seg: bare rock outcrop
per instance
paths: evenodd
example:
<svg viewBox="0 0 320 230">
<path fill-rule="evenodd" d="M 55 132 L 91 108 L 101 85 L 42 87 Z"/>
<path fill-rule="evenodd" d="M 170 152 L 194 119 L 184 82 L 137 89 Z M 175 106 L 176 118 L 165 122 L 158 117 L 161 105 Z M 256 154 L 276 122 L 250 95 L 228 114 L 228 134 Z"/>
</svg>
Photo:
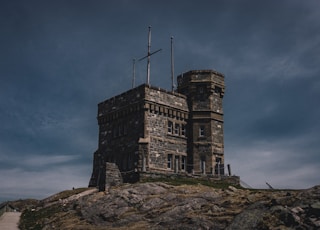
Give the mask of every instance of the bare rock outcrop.
<svg viewBox="0 0 320 230">
<path fill-rule="evenodd" d="M 320 229 L 320 185 L 307 190 L 282 191 L 278 190 L 248 190 L 230 186 L 224 189 L 217 189 L 202 185 L 185 185 L 175 186 L 159 182 L 148 183 L 126 184 L 110 188 L 105 192 L 96 192 L 72 201 L 62 207 L 55 206 L 56 212 L 45 220 L 38 220 L 42 225 L 43 229 L 233 229 Z M 49 212 L 44 208 L 37 211 Z M 49 208 L 54 206 L 47 206 Z"/>
</svg>

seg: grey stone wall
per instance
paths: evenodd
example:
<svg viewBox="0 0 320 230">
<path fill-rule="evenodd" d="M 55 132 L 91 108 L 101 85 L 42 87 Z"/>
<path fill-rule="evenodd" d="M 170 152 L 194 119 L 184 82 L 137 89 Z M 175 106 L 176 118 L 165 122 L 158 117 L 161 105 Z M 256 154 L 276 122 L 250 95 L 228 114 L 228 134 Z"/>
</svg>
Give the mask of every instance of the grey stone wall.
<svg viewBox="0 0 320 230">
<path fill-rule="evenodd" d="M 188 114 L 188 108 L 185 96 L 176 93 L 168 92 L 164 90 L 146 85 L 145 84 L 114 97 L 103 102 L 98 105 L 99 141 L 99 147 L 98 152 L 102 155 L 105 162 L 112 162 L 116 163 L 123 174 L 125 181 L 129 180 L 126 175 L 135 174 L 144 171 L 172 171 L 177 169 L 181 169 L 185 170 L 185 166 L 181 167 L 182 161 L 182 155 L 185 159 L 187 155 L 187 140 L 185 131 L 183 135 L 172 130 L 172 134 L 168 134 L 168 119 L 182 130 L 182 125 L 186 129 Z M 168 168 L 168 154 L 172 154 L 172 166 L 177 161 L 177 167 Z M 94 168 L 95 174 L 97 174 L 100 161 L 95 158 Z"/>
<path fill-rule="evenodd" d="M 225 88 L 223 75 L 215 71 L 209 70 L 194 71 L 190 71 L 182 75 L 178 76 L 178 92 L 186 95 L 190 111 L 189 118 L 189 124 L 192 128 L 191 129 L 189 141 L 190 149 L 189 155 L 190 163 L 194 172 L 198 174 L 204 173 L 207 174 L 223 174 L 223 171 L 217 171 L 217 167 L 223 169 L 224 159 L 223 119 L 223 99 Z M 199 134 L 203 131 L 203 135 Z"/>
<path fill-rule="evenodd" d="M 187 112 L 188 109 L 186 100 L 186 96 L 181 94 L 175 93 L 158 88 L 154 87 L 146 87 L 145 97 L 146 101 L 150 102 L 154 102 L 165 107 L 174 109 L 176 111 L 180 110 L 186 112 Z"/>
<path fill-rule="evenodd" d="M 178 77 L 178 87 L 177 92 L 169 92 L 165 90 L 147 85 L 142 85 L 104 101 L 98 104 L 99 146 L 94 156 L 93 172 L 90 182 L 90 186 L 106 183 L 103 178 L 108 178 L 101 174 L 101 168 L 105 166 L 104 162 L 111 162 L 117 164 L 125 182 L 133 181 L 140 172 L 152 173 L 177 174 L 186 172 L 189 165 L 189 172 L 208 174 L 217 174 L 217 160 L 223 167 L 224 161 L 223 124 L 223 107 L 222 102 L 225 88 L 223 74 L 210 70 L 196 71 L 188 72 Z M 199 135 L 200 129 L 204 129 L 204 135 Z M 223 175 L 223 170 L 218 172 Z"/>
<path fill-rule="evenodd" d="M 141 102 L 144 99 L 145 95 L 145 89 L 144 91 L 145 85 L 140 85 L 140 86 L 113 97 L 102 102 L 98 104 L 98 118 L 104 115 L 112 116 L 117 117 L 117 116 L 121 116 L 122 113 L 126 114 L 131 112 L 134 106 L 138 106 L 137 102 Z M 132 105 L 129 108 L 128 105 Z"/>
<path fill-rule="evenodd" d="M 213 148 L 213 153 L 218 154 L 224 154 L 224 139 L 223 124 L 219 121 L 212 121 L 211 125 L 211 129 L 212 137 L 211 135 Z"/>
<path fill-rule="evenodd" d="M 180 164 L 183 156 L 187 157 L 187 138 L 181 134 L 181 130 L 178 134 L 175 134 L 174 125 L 178 124 L 181 129 L 182 125 L 186 125 L 186 122 L 172 118 L 164 117 L 163 115 L 148 113 L 146 120 L 148 126 L 150 138 L 149 161 L 149 168 L 153 170 L 160 170 L 173 171 L 175 167 L 168 168 L 168 154 L 172 154 L 172 161 L 177 157 L 179 161 L 179 172 L 181 168 Z M 168 124 L 169 120 L 173 124 L 173 128 L 172 133 L 168 133 Z M 174 164 L 174 162 L 171 163 Z"/>
<path fill-rule="evenodd" d="M 126 183 L 136 177 L 136 172 L 139 166 L 139 139 L 144 137 L 144 113 L 145 109 L 144 104 L 145 85 L 141 85 L 141 86 L 114 97 L 103 102 L 98 105 L 98 117 L 97 117 L 99 125 L 99 151 L 103 156 L 105 162 L 109 162 L 116 163 L 120 170 L 125 175 L 123 179 Z"/>
<path fill-rule="evenodd" d="M 185 96 L 150 87 L 152 88 L 146 88 L 146 101 L 148 109 L 145 114 L 146 130 L 146 136 L 150 136 L 148 166 L 148 171 L 158 171 L 166 173 L 175 172 L 177 173 L 186 171 L 186 161 L 185 163 L 187 156 L 187 143 L 186 130 L 188 115 L 188 107 Z M 168 127 L 169 123 L 172 124 L 171 132 L 168 132 Z M 171 160 L 171 164 L 167 163 Z"/>
<path fill-rule="evenodd" d="M 118 167 L 115 163 L 112 163 L 106 162 L 106 175 L 105 182 L 106 188 L 111 186 L 115 186 L 120 185 L 123 183 L 122 177 L 120 171 Z"/>
</svg>

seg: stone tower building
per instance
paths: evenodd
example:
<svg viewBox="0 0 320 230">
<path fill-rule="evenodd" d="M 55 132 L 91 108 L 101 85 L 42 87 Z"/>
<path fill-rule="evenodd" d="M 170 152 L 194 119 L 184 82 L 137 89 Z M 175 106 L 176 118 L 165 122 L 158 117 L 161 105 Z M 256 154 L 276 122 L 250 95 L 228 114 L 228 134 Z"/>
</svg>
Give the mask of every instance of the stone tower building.
<svg viewBox="0 0 320 230">
<path fill-rule="evenodd" d="M 180 93 L 187 96 L 187 100 L 189 112 L 188 127 L 188 164 L 191 166 L 189 171 L 193 170 L 196 173 L 224 174 L 224 146 L 223 123 L 223 108 L 222 104 L 225 88 L 223 75 L 217 72 L 209 70 L 202 71 L 191 71 L 179 76 L 178 77 L 178 93 Z"/>
<path fill-rule="evenodd" d="M 159 174 L 174 174 L 187 175 L 188 173 L 197 174 L 224 175 L 224 151 L 223 128 L 223 109 L 222 102 L 225 88 L 223 75 L 213 70 L 193 70 L 185 73 L 177 77 L 178 85 L 176 92 L 171 92 L 144 84 L 102 102 L 98 104 L 99 144 L 98 148 L 94 155 L 93 170 L 89 185 L 93 187 L 99 186 L 103 191 L 106 181 L 106 162 L 116 163 L 125 182 L 136 182 L 142 175 Z"/>
</svg>

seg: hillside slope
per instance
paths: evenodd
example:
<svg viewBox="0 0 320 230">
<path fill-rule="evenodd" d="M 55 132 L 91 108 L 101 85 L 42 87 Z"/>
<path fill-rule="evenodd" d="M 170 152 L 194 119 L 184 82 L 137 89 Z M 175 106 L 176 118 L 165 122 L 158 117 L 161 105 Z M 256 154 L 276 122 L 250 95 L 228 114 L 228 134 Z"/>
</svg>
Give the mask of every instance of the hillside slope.
<svg viewBox="0 0 320 230">
<path fill-rule="evenodd" d="M 320 185 L 306 190 L 283 191 L 277 190 L 250 190 L 237 188 L 230 186 L 224 189 L 218 189 L 199 184 L 195 185 L 172 185 L 160 182 L 150 182 L 148 183 L 127 184 L 117 187 L 112 187 L 106 192 L 97 192 L 92 190 L 84 195 L 73 196 L 73 199 L 67 198 L 52 202 L 51 201 L 41 202 L 33 211 L 29 209 L 23 212 L 20 225 L 21 229 L 320 229 Z"/>
</svg>

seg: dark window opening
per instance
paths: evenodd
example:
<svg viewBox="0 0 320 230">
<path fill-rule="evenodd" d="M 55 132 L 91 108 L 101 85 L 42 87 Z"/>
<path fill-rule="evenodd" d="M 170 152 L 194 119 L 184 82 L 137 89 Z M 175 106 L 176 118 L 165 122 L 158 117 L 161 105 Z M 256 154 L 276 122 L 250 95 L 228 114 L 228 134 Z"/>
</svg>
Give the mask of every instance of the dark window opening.
<svg viewBox="0 0 320 230">
<path fill-rule="evenodd" d="M 168 154 L 167 168 L 170 169 L 172 169 L 172 154 Z"/>
<path fill-rule="evenodd" d="M 199 137 L 204 137 L 205 135 L 205 126 L 200 126 L 199 129 Z"/>
<path fill-rule="evenodd" d="M 118 128 L 119 132 L 119 136 L 122 136 L 123 135 L 122 130 L 123 132 L 123 128 L 122 125 L 119 125 Z"/>
<path fill-rule="evenodd" d="M 168 121 L 168 133 L 172 134 L 173 124 L 171 121 Z"/>
<path fill-rule="evenodd" d="M 117 137 L 118 135 L 118 127 L 114 126 L 116 127 L 113 127 L 113 137 Z"/>
<path fill-rule="evenodd" d="M 220 87 L 216 86 L 215 85 L 215 90 L 214 88 L 215 93 L 221 93 L 222 89 Z"/>
<path fill-rule="evenodd" d="M 175 135 L 179 135 L 180 133 L 180 125 L 179 124 L 175 124 L 175 128 L 174 133 Z"/>
<path fill-rule="evenodd" d="M 182 125 L 181 128 L 181 134 L 182 136 L 186 136 L 186 129 L 185 125 Z"/>
<path fill-rule="evenodd" d="M 186 168 L 186 157 L 184 156 L 182 156 L 181 163 L 181 170 L 185 170 Z"/>
</svg>

